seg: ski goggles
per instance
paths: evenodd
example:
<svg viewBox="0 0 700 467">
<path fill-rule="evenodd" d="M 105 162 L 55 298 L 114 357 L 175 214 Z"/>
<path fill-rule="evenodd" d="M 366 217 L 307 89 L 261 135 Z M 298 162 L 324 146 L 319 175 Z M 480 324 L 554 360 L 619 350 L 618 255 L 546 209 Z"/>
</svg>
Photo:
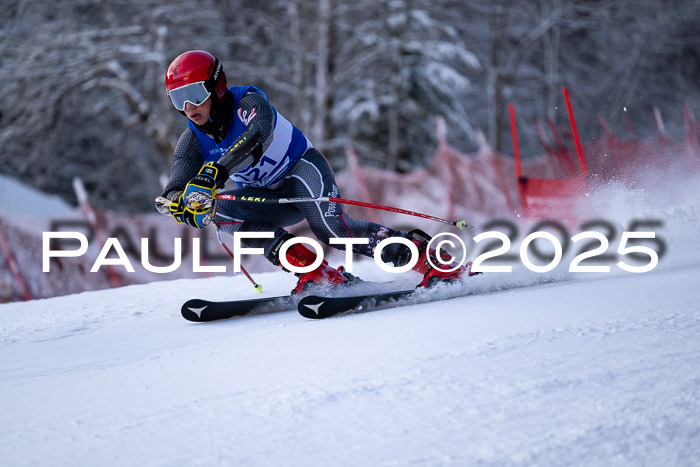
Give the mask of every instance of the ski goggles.
<svg viewBox="0 0 700 467">
<path fill-rule="evenodd" d="M 168 95 L 175 108 L 180 111 L 184 111 L 186 102 L 189 102 L 194 105 L 198 106 L 205 102 L 209 98 L 211 94 L 205 86 L 204 81 L 199 81 L 168 91 Z"/>
</svg>

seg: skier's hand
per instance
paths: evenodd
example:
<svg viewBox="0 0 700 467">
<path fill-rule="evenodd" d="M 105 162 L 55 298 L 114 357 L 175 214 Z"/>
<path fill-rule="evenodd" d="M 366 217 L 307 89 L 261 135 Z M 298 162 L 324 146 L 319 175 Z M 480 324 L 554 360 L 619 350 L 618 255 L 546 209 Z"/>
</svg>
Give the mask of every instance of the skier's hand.
<svg viewBox="0 0 700 467">
<path fill-rule="evenodd" d="M 184 193 L 181 191 L 169 206 L 169 212 L 177 223 L 184 223 L 190 226 L 200 229 L 205 227 L 211 223 L 215 213 L 215 206 L 211 208 L 205 209 L 194 210 L 186 207 L 184 199 Z"/>
<path fill-rule="evenodd" d="M 212 209 L 214 207 L 217 188 L 223 188 L 225 182 L 228 177 L 228 172 L 226 168 L 215 162 L 211 162 L 204 165 L 199 172 L 187 185 L 184 192 L 184 200 L 186 208 L 195 211 Z"/>
<path fill-rule="evenodd" d="M 210 224 L 215 214 L 216 208 L 215 200 L 217 188 L 223 187 L 228 176 L 228 170 L 216 163 L 206 163 L 199 172 L 186 187 L 184 192 L 178 193 L 173 198 L 168 207 L 169 212 L 177 222 L 186 224 L 199 229 L 203 228 Z"/>
</svg>

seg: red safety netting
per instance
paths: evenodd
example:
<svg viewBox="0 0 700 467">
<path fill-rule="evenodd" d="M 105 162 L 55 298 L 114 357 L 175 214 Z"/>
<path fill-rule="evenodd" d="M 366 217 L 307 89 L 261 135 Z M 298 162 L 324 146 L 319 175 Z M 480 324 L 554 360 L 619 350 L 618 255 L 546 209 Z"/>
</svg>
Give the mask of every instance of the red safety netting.
<svg viewBox="0 0 700 467">
<path fill-rule="evenodd" d="M 502 155 L 492 149 L 482 135 L 478 135 L 479 149 L 471 154 L 463 154 L 448 144 L 443 119 L 437 118 L 437 148 L 431 160 L 425 167 L 403 174 L 360 165 L 351 147 L 347 148 L 348 166 L 336 176 L 342 197 L 401 208 L 455 220 L 463 219 L 477 227 L 498 218 L 553 219 L 574 223 L 587 214 L 587 194 L 599 184 L 613 179 L 639 187 L 649 183 L 663 183 L 670 173 L 700 173 L 700 127 L 686 106 L 684 112 L 684 136 L 682 141 L 672 140 L 662 130 L 656 137 L 623 139 L 611 134 L 602 118 L 603 134 L 599 139 L 582 144 L 582 158 L 575 152 L 576 146 L 571 131 L 559 131 L 550 120 L 546 126 L 534 122 L 545 151 L 537 157 L 525 157 L 516 165 L 517 158 Z M 230 264 L 230 260 L 220 248 L 212 231 L 195 231 L 157 214 L 131 215 L 94 210 L 95 222 L 92 230 L 90 250 L 81 258 L 53 258 L 50 273 L 42 273 L 42 229 L 49 230 L 49 219 L 41 229 L 13 218 L 12 223 L 0 217 L 0 301 L 46 297 L 122 285 L 183 277 L 203 277 L 207 273 L 193 273 L 191 265 L 193 238 L 200 238 L 202 265 Z M 374 221 L 401 230 L 419 228 L 433 234 L 445 228 L 425 219 L 353 206 L 345 206 L 352 217 Z M 122 266 L 104 267 L 94 274 L 89 271 L 101 247 L 100 236 L 116 237 L 136 269 L 136 273 L 127 273 Z M 149 273 L 141 267 L 141 240 L 149 238 L 149 260 L 155 266 L 171 265 L 174 250 L 173 237 L 181 237 L 183 244 L 182 261 L 185 266 L 170 274 Z M 245 264 L 250 271 L 271 270 L 271 266 L 261 258 L 253 258 Z M 291 227 L 292 233 L 310 235 L 305 222 Z M 584 176 L 580 167 L 581 159 L 587 165 L 588 177 Z M 77 220 L 83 219 L 76 210 Z"/>
</svg>

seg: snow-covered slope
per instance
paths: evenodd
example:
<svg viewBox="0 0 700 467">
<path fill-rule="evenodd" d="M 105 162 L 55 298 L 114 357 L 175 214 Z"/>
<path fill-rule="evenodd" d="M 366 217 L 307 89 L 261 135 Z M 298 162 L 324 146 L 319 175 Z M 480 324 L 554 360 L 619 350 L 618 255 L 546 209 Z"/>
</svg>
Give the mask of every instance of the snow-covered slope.
<svg viewBox="0 0 700 467">
<path fill-rule="evenodd" d="M 73 208 L 59 197 L 54 195 L 49 195 L 33 188 L 32 187 L 6 175 L 0 174 L 0 212 L 9 215 L 44 217 L 68 215 L 73 212 Z"/>
<path fill-rule="evenodd" d="M 183 300 L 196 296 L 218 299 L 254 294 L 242 276 L 164 282 L 0 306 L 0 465 L 536 465 L 699 465 L 700 454 L 700 264 L 675 267 L 661 267 L 647 274 L 595 275 L 569 281 L 402 307 L 320 321 L 308 321 L 291 311 L 203 324 L 188 323 L 178 313 Z M 271 295 L 290 289 L 294 278 L 281 272 L 259 276 Z M 471 279 L 475 291 L 494 279 L 484 276 Z"/>
<path fill-rule="evenodd" d="M 470 296 L 318 321 L 305 320 L 293 310 L 197 325 L 181 318 L 180 305 L 189 298 L 228 299 L 256 296 L 243 276 L 179 280 L 0 305 L 0 466 L 250 465 L 430 465 L 700 465 L 700 178 L 690 176 L 646 190 L 613 183 L 594 192 L 588 203 L 616 232 L 608 251 L 617 252 L 620 234 L 640 220 L 657 233 L 656 246 L 666 250 L 653 272 L 635 274 L 619 272 L 586 274 L 566 272 L 572 250 L 559 268 L 544 276 L 517 267 L 514 273 L 487 274 L 469 279 Z M 293 287 L 295 276 L 277 272 L 256 275 L 270 296 L 285 293 Z M 384 280 L 373 263 L 359 262 L 357 273 L 366 280 Z M 483 293 L 499 286 L 510 286 L 505 292 Z"/>
</svg>

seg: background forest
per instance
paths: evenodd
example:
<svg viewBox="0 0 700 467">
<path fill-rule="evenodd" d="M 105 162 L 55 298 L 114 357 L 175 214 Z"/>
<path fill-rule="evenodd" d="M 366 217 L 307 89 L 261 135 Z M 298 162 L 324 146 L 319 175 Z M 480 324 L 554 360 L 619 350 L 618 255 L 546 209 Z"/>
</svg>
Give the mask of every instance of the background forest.
<svg viewBox="0 0 700 467">
<path fill-rule="evenodd" d="M 337 170 L 345 165 L 344 146 L 352 143 L 363 163 L 396 171 L 407 171 L 424 165 L 435 149 L 434 116 L 444 116 L 451 144 L 466 153 L 476 148 L 476 131 L 483 131 L 492 147 L 509 154 L 506 105 L 513 101 L 525 126 L 520 136 L 525 158 L 542 153 L 530 123 L 536 117 L 564 121 L 561 86 L 569 87 L 583 141 L 599 136 L 598 114 L 606 117 L 616 134 L 623 135 L 623 117 L 629 118 L 639 136 L 655 132 L 653 108 L 660 108 L 670 135 L 680 138 L 683 101 L 696 113 L 700 104 L 700 4 L 697 0 L 479 1 L 421 0 L 309 0 L 227 1 L 69 0 L 56 2 L 0 0 L 0 171 L 74 203 L 71 179 L 81 175 L 96 204 L 120 211 L 151 211 L 153 198 L 160 192 L 159 176 L 168 171 L 171 153 L 186 121 L 172 107 L 164 91 L 164 73 L 172 58 L 189 49 L 205 49 L 217 55 L 224 65 L 230 85 L 254 84 L 268 91 L 273 104 L 323 151 Z"/>
</svg>

